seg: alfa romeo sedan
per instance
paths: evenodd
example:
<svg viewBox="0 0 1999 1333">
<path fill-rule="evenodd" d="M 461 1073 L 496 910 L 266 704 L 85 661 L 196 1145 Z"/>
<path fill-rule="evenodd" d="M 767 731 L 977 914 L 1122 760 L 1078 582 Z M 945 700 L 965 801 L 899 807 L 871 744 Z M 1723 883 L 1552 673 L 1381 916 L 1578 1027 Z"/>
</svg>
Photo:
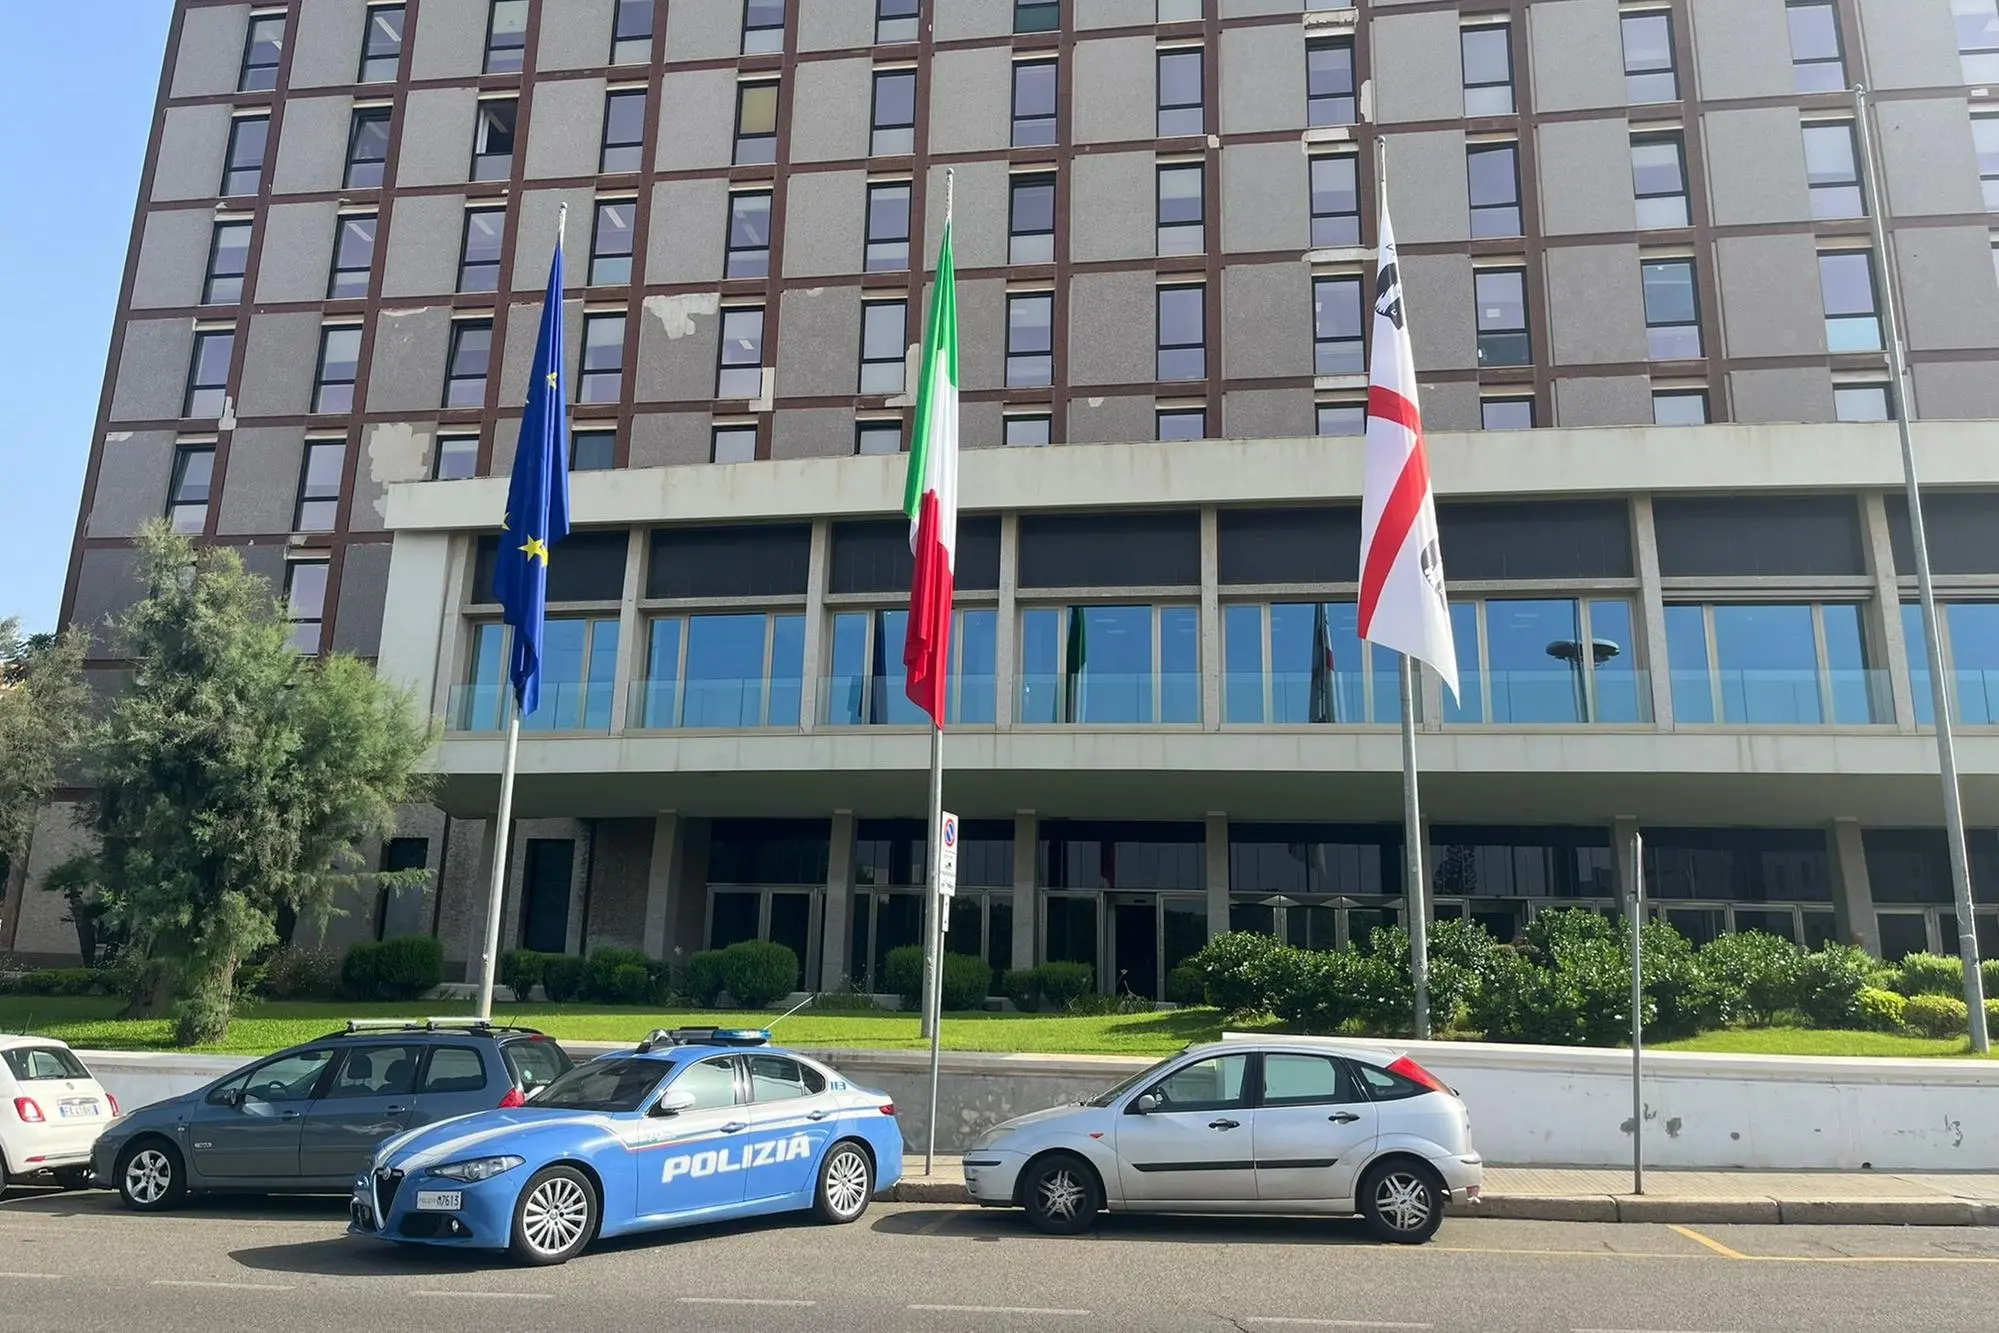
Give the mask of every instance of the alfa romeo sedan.
<svg viewBox="0 0 1999 1333">
<path fill-rule="evenodd" d="M 976 1138 L 963 1157 L 969 1193 L 981 1205 L 1022 1207 L 1035 1228 L 1057 1235 L 1085 1231 L 1100 1210 L 1201 1213 L 1360 1214 L 1377 1238 L 1419 1244 L 1434 1235 L 1449 1206 L 1478 1198 L 1483 1162 L 1472 1146 L 1469 1113 L 1454 1093 L 1405 1054 L 1308 1038 L 1234 1040 L 1194 1047 L 1139 1073 L 1085 1103 L 1053 1108 L 1008 1120 Z"/>
</svg>

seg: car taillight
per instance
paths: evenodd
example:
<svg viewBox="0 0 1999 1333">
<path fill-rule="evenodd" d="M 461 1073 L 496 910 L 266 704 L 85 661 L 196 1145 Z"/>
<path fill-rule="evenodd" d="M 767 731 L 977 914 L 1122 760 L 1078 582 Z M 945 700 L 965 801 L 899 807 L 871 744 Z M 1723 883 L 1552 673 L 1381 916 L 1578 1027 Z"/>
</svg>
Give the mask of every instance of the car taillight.
<svg viewBox="0 0 1999 1333">
<path fill-rule="evenodd" d="M 510 1089 L 499 1104 L 499 1109 L 506 1109 L 522 1107 L 526 1104 L 526 1099 L 520 1088 L 516 1087 Z"/>
<path fill-rule="evenodd" d="M 1407 1055 L 1399 1058 L 1386 1067 L 1388 1072 L 1398 1075 L 1431 1091 L 1449 1094 L 1450 1089 Z"/>
<path fill-rule="evenodd" d="M 879 1106 L 880 1113 L 890 1116 L 895 1115 L 895 1105 L 891 1102 L 885 1102 Z"/>
<path fill-rule="evenodd" d="M 113 1118 L 121 1117 L 122 1113 L 116 1097 L 107 1091 L 106 1096 L 110 1109 L 110 1113 Z"/>
<path fill-rule="evenodd" d="M 33 1099 L 26 1097 L 17 1097 L 14 1102 L 15 1109 L 20 1120 L 27 1123 L 42 1123 L 46 1119 L 40 1107 Z"/>
</svg>

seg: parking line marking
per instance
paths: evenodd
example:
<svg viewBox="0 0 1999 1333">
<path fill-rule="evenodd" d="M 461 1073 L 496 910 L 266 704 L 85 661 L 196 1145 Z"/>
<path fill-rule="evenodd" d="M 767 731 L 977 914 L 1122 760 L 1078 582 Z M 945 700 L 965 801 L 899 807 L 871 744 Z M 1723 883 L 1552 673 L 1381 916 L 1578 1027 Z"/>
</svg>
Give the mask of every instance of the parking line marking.
<svg viewBox="0 0 1999 1333">
<path fill-rule="evenodd" d="M 1054 1316 L 1088 1316 L 1093 1312 L 1087 1309 L 937 1304 L 909 1304 L 905 1309 L 916 1312 L 1037 1315 Z"/>
<path fill-rule="evenodd" d="M 550 1300 L 556 1299 L 551 1293 L 459 1290 L 418 1290 L 409 1294 L 420 1297 L 459 1299 Z"/>
<path fill-rule="evenodd" d="M 1586 1328 L 1572 1329 L 1572 1333 L 1689 1333 L 1684 1330 L 1642 1330 L 1620 1329 Z"/>
<path fill-rule="evenodd" d="M 62 1280 L 63 1274 L 7 1271 L 0 1273 L 0 1279 L 37 1280 Z"/>
<path fill-rule="evenodd" d="M 812 1300 L 767 1298 L 683 1296 L 677 1299 L 677 1303 L 695 1305 L 718 1305 L 798 1308 L 815 1306 L 816 1302 Z"/>
<path fill-rule="evenodd" d="M 1251 1324 L 1360 1329 L 1410 1330 L 1428 1330 L 1434 1328 L 1434 1324 L 1426 1323 L 1269 1316 L 1265 1317 L 1252 1316 L 1241 1319 L 1242 1324 Z"/>
<path fill-rule="evenodd" d="M 1745 1260 L 1749 1257 L 1720 1242 L 1705 1235 L 1687 1226 L 1678 1224 L 1669 1224 L 1669 1229 L 1703 1246 L 1722 1257 L 1734 1260 Z"/>
<path fill-rule="evenodd" d="M 1503 1256 L 1508 1257 L 1564 1257 L 1630 1259 L 1666 1259 L 1679 1260 L 1704 1259 L 1703 1255 L 1682 1253 L 1599 1250 L 1581 1250 L 1439 1246 L 1432 1244 L 1418 1248 L 1412 1247 L 1396 1251 L 1414 1256 L 1424 1253 L 1441 1253 Z"/>
<path fill-rule="evenodd" d="M 159 1279 L 152 1281 L 151 1285 L 164 1287 L 261 1291 L 276 1291 L 281 1292 L 294 1290 L 293 1286 L 286 1284 L 252 1283 L 221 1281 Z"/>
</svg>

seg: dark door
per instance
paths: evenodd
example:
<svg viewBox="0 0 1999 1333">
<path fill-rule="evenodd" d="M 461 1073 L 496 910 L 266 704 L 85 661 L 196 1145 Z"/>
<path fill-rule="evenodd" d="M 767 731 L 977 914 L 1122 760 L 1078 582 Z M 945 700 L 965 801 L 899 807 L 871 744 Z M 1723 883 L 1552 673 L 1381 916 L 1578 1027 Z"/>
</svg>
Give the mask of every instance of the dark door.
<svg viewBox="0 0 1999 1333">
<path fill-rule="evenodd" d="M 349 1047 L 327 1090 L 306 1108 L 300 1147 L 300 1176 L 312 1180 L 347 1181 L 366 1169 L 378 1144 L 409 1124 L 417 1069 L 423 1050 L 416 1044 L 387 1043 L 379 1045 Z"/>
<path fill-rule="evenodd" d="M 775 892 L 771 893 L 770 926 L 770 940 L 792 950 L 799 963 L 802 977 L 810 969 L 810 959 L 812 894 L 808 892 Z"/>
<path fill-rule="evenodd" d="M 524 948 L 538 952 L 561 954 L 567 951 L 567 933 L 574 854 L 573 840 L 530 840 L 527 845 L 524 885 L 522 940 Z"/>
<path fill-rule="evenodd" d="M 1116 980 L 1115 995 L 1131 994 L 1147 1000 L 1158 998 L 1158 974 L 1157 903 L 1149 898 L 1119 899 L 1114 905 L 1114 937 Z"/>
</svg>

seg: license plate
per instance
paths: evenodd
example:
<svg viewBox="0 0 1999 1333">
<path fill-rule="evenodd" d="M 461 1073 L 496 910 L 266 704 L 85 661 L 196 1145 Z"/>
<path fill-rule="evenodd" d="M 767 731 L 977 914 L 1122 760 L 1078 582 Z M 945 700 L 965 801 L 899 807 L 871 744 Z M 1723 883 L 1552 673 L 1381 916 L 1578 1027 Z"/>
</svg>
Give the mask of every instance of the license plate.
<svg viewBox="0 0 1999 1333">
<path fill-rule="evenodd" d="M 439 1211 L 459 1211 L 462 1206 L 462 1191 L 418 1191 L 416 1198 L 416 1207 L 418 1211 L 430 1212 Z"/>
<path fill-rule="evenodd" d="M 64 1118 L 79 1117 L 96 1117 L 99 1113 L 99 1105 L 95 1100 L 84 1100 L 64 1101 L 59 1104 L 59 1116 Z"/>
</svg>

